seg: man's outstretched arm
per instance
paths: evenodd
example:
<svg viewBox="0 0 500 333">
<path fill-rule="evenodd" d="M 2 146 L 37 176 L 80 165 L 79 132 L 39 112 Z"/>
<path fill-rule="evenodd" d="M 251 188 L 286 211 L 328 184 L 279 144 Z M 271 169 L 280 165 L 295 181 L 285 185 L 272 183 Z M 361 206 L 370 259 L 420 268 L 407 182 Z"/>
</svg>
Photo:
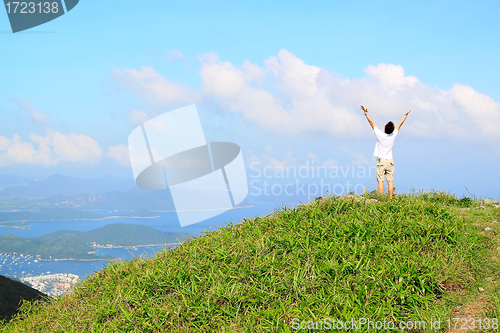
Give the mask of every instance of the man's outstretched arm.
<svg viewBox="0 0 500 333">
<path fill-rule="evenodd" d="M 366 117 L 369 123 L 374 130 L 375 125 L 372 120 L 368 114 L 368 110 L 363 106 L 361 104 L 361 109 L 363 110 Z"/>
<path fill-rule="evenodd" d="M 400 127 L 402 126 L 408 115 L 411 111 L 411 108 L 404 116 L 403 118 L 396 127 L 396 128 L 399 132 Z"/>
</svg>

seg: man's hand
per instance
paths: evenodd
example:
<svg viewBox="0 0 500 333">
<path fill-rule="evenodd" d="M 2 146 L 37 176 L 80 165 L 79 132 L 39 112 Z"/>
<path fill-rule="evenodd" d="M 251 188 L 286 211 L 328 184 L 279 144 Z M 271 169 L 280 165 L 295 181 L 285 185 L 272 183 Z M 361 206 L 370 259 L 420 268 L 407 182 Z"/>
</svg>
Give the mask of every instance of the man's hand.
<svg viewBox="0 0 500 333">
<path fill-rule="evenodd" d="M 363 110 L 366 117 L 371 127 L 374 128 L 375 126 L 373 122 L 368 114 L 368 110 L 362 105 L 361 104 L 361 109 Z"/>
<path fill-rule="evenodd" d="M 411 109 L 407 112 L 406 112 L 403 118 L 400 122 L 396 127 L 397 130 L 399 131 L 402 125 L 405 121 L 408 115 L 411 111 Z"/>
</svg>

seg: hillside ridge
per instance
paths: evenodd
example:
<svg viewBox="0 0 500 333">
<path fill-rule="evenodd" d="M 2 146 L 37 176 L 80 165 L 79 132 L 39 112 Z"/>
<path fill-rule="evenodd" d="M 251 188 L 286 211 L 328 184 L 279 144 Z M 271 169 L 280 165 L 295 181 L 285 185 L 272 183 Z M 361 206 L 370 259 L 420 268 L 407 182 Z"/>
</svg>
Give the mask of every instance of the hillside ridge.
<svg viewBox="0 0 500 333">
<path fill-rule="evenodd" d="M 2 328 L 2 332 L 84 331 L 95 330 L 106 332 L 125 331 L 168 332 L 208 331 L 212 332 L 257 331 L 289 331 L 302 328 L 311 329 L 316 325 L 331 324 L 331 319 L 344 322 L 368 318 L 396 323 L 417 319 L 428 325 L 433 319 L 440 318 L 442 323 L 456 313 L 459 306 L 471 304 L 479 292 L 483 303 L 477 316 L 493 318 L 499 317 L 498 280 L 499 264 L 493 255 L 499 246 L 500 224 L 492 222 L 500 219 L 498 203 L 487 203 L 469 198 L 457 199 L 454 195 L 440 192 L 397 195 L 391 200 L 372 191 L 363 196 L 320 198 L 298 208 L 285 207 L 267 216 L 252 217 L 185 242 L 172 250 L 165 250 L 150 259 L 137 258 L 130 261 L 113 263 L 88 278 L 70 294 L 47 305 L 27 304 L 17 318 Z"/>
<path fill-rule="evenodd" d="M 10 320 L 11 316 L 15 315 L 20 308 L 22 300 L 31 301 L 37 301 L 48 297 L 47 295 L 20 282 L 4 276 L 0 275 L 0 320 Z"/>
</svg>

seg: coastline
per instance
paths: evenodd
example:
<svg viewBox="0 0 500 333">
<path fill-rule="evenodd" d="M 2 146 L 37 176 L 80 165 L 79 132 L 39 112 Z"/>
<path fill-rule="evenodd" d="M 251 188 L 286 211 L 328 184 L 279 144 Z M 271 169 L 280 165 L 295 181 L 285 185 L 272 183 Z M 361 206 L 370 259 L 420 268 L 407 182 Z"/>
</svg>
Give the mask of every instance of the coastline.
<svg viewBox="0 0 500 333">
<path fill-rule="evenodd" d="M 0 227 L 12 228 L 21 229 L 29 229 L 30 227 L 30 225 L 18 226 L 1 225 L 0 225 Z M 10 222 L 8 223 L 12 223 L 14 222 Z"/>
<path fill-rule="evenodd" d="M 4 227 L 21 228 L 21 229 L 29 227 L 30 226 L 5 226 L 1 225 L 1 224 L 12 223 L 38 222 L 48 222 L 69 221 L 97 221 L 106 219 L 117 218 L 122 218 L 143 219 L 150 219 L 157 218 L 161 217 L 157 215 L 155 216 L 142 217 L 140 216 L 106 216 L 104 217 L 91 219 L 87 218 L 81 219 L 75 219 L 53 220 L 24 220 L 8 221 L 4 221 L 0 222 L 0 226 L 0 227 Z"/>
<path fill-rule="evenodd" d="M 154 244 L 141 245 L 129 246 L 131 245 L 123 246 L 116 246 L 92 245 L 93 248 L 100 249 L 117 249 L 121 248 L 124 249 L 131 248 L 154 247 L 163 246 L 165 247 L 173 245 L 179 245 L 182 243 L 176 243 Z M 43 258 L 36 256 L 38 260 L 43 261 L 99 261 L 103 261 L 101 260 L 111 261 L 120 260 L 120 258 L 108 259 L 87 259 L 65 258 Z M 93 251 L 93 253 L 94 253 L 98 251 Z"/>
<path fill-rule="evenodd" d="M 254 206 L 252 205 L 250 206 L 241 206 L 225 208 L 204 209 L 190 210 L 151 210 L 151 212 L 160 212 L 164 213 L 173 212 L 189 212 L 208 211 L 228 210 L 247 208 L 253 208 Z"/>
<path fill-rule="evenodd" d="M 112 246 L 102 245 L 96 244 L 98 245 L 92 245 L 93 248 L 104 248 L 108 249 L 119 248 L 127 248 L 146 247 L 161 246 L 180 245 L 181 243 L 176 242 L 174 243 L 155 244 L 139 245 L 134 245 L 120 246 L 110 245 Z"/>
<path fill-rule="evenodd" d="M 98 218 L 67 219 L 55 220 L 44 220 L 38 219 L 7 221 L 0 221 L 0 227 L 5 227 L 16 228 L 23 229 L 31 227 L 29 226 L 6 226 L 1 224 L 14 223 L 37 222 L 47 222 L 70 221 L 98 221 L 106 219 L 119 218 L 144 219 L 150 219 L 159 218 L 159 215 L 153 216 L 120 216 L 115 215 L 111 216 L 106 216 Z M 222 208 L 209 209 L 189 210 L 151 210 L 151 212 L 164 213 L 187 212 L 209 211 L 228 210 L 240 209 L 247 208 L 252 208 L 256 206 L 250 205 L 248 206 L 242 206 Z M 85 210 L 88 211 L 101 211 L 101 209 L 95 209 L 93 210 Z"/>
<path fill-rule="evenodd" d="M 39 261 L 111 261 L 119 259 L 120 258 L 108 259 L 82 259 L 64 258 L 57 258 L 49 259 L 39 258 L 37 257 Z"/>
</svg>

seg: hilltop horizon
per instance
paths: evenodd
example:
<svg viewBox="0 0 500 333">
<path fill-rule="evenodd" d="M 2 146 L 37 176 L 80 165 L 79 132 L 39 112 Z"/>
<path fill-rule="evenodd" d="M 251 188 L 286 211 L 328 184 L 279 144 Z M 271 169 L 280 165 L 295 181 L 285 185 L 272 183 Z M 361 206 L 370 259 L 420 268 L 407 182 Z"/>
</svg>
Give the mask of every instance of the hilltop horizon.
<svg viewBox="0 0 500 333">
<path fill-rule="evenodd" d="M 8 196 L 48 197 L 57 195 L 72 196 L 83 194 L 99 194 L 116 191 L 121 192 L 149 192 L 161 195 L 161 190 L 145 190 L 138 187 L 132 175 L 127 178 L 120 178 L 110 174 L 102 175 L 94 175 L 94 177 L 85 177 L 71 176 L 58 172 L 43 178 L 24 176 L 12 173 L 0 174 L 0 200 Z M 333 186 L 329 186 L 330 190 L 321 192 L 321 185 L 326 186 L 330 180 L 331 185 L 348 183 L 352 178 L 335 179 L 321 178 L 308 178 L 302 179 L 293 177 L 276 179 L 274 183 L 265 183 L 268 179 L 262 177 L 250 179 L 248 200 L 260 201 L 258 198 L 267 198 L 271 202 L 275 197 L 284 200 L 289 200 L 289 203 L 313 199 L 317 196 L 334 195 L 342 195 L 352 192 L 362 194 L 365 190 L 370 191 L 376 188 L 375 184 L 371 187 L 363 185 L 356 192 L 354 182 L 348 191 L 344 185 L 341 192 L 335 194 Z M 493 189 L 485 193 L 473 193 L 465 186 L 457 191 L 457 187 L 450 189 L 426 187 L 421 189 L 397 186 L 396 193 L 409 193 L 413 190 L 422 190 L 426 191 L 439 190 L 454 194 L 458 197 L 490 198 L 496 200 L 500 199 L 500 190 Z M 289 184 L 293 184 L 296 195 L 287 195 L 283 193 L 275 196 L 270 185 L 279 185 L 284 193 L 284 187 Z M 307 185 L 318 192 L 307 193 Z"/>
</svg>

